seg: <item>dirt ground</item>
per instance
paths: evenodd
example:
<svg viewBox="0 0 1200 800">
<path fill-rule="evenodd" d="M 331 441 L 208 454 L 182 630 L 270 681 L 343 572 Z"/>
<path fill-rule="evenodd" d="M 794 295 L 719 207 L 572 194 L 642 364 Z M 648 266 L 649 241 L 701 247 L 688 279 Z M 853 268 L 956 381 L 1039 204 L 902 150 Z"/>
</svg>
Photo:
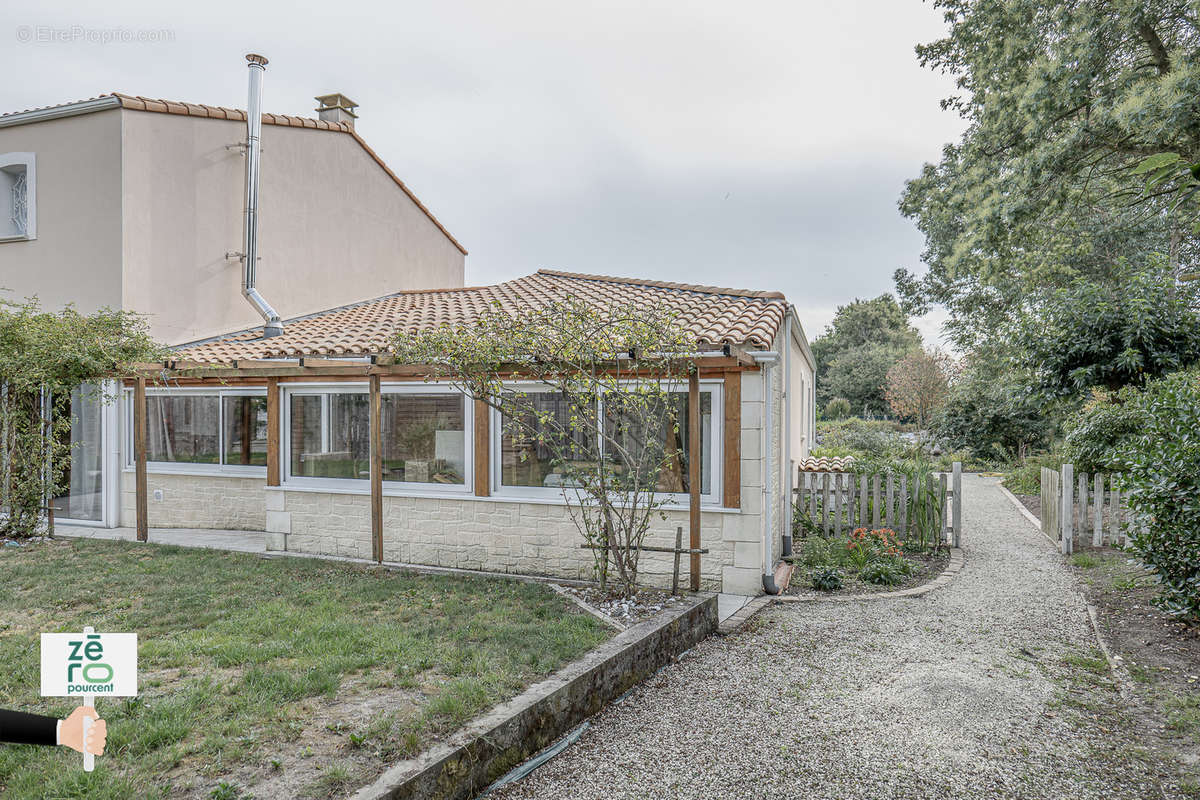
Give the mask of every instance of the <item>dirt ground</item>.
<svg viewBox="0 0 1200 800">
<path fill-rule="evenodd" d="M 1130 705 L 1146 737 L 1158 745 L 1174 752 L 1181 763 L 1191 767 L 1192 775 L 1190 789 L 1195 797 L 1200 797 L 1200 626 L 1184 623 L 1161 612 L 1152 602 L 1157 593 L 1156 578 L 1127 553 L 1109 548 L 1099 550 L 1088 548 L 1087 557 L 1074 556 L 1072 568 L 1089 603 L 1096 607 L 1101 630 L 1113 653 L 1123 661 L 1132 680 Z"/>
</svg>

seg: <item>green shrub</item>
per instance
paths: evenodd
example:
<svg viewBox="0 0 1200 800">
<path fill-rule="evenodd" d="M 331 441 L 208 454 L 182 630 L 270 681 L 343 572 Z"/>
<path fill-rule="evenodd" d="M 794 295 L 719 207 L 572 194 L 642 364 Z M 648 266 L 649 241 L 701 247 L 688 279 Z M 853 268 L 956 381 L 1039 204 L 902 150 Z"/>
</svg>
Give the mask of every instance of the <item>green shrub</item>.
<svg viewBox="0 0 1200 800">
<path fill-rule="evenodd" d="M 1132 539 L 1134 549 L 1146 565 L 1158 575 L 1163 590 L 1157 602 L 1170 614 L 1200 619 L 1200 446 L 1200 371 L 1192 370 L 1171 375 L 1151 383 L 1132 402 L 1139 433 L 1122 448 L 1120 462 L 1124 469 L 1122 477 L 1126 490 L 1133 490 L 1126 500 L 1136 522 Z"/>
<path fill-rule="evenodd" d="M 802 540 L 801 551 L 799 559 L 805 566 L 814 568 L 819 567 L 833 567 L 840 566 L 842 562 L 842 553 L 836 544 L 819 536 L 811 536 Z"/>
<path fill-rule="evenodd" d="M 1043 466 L 1058 471 L 1064 462 L 1062 454 L 1048 453 L 1026 459 L 1023 463 L 1018 463 L 1011 466 L 1004 472 L 1003 483 L 1010 492 L 1020 495 L 1040 495 L 1040 471 Z"/>
<path fill-rule="evenodd" d="M 1115 393 L 1097 392 L 1088 403 L 1065 422 L 1065 463 L 1073 463 L 1077 471 L 1092 473 L 1120 471 L 1123 467 L 1120 457 L 1121 452 L 1139 432 L 1139 411 L 1137 402 L 1140 392 L 1133 388 L 1126 388 Z"/>
<path fill-rule="evenodd" d="M 859 571 L 859 578 L 865 582 L 880 585 L 899 585 L 910 574 L 911 568 L 908 562 L 900 558 L 886 558 L 869 562 Z"/>
<path fill-rule="evenodd" d="M 841 572 L 838 569 L 829 567 L 811 570 L 809 577 L 812 588 L 819 591 L 834 591 L 842 588 L 843 584 Z"/>
<path fill-rule="evenodd" d="M 840 420 L 849 416 L 851 412 L 851 407 L 849 401 L 841 397 L 835 397 L 828 402 L 825 407 L 824 414 L 825 418 L 832 420 Z"/>
</svg>

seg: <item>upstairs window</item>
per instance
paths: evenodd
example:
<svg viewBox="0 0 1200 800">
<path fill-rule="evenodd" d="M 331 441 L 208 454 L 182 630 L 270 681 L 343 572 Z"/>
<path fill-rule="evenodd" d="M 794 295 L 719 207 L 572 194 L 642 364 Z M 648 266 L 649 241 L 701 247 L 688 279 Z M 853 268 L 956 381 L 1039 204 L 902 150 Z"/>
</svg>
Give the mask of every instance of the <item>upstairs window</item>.
<svg viewBox="0 0 1200 800">
<path fill-rule="evenodd" d="M 0 153 L 0 241 L 11 241 L 30 240 L 36 238 L 36 199 L 35 158 L 33 153 Z"/>
</svg>

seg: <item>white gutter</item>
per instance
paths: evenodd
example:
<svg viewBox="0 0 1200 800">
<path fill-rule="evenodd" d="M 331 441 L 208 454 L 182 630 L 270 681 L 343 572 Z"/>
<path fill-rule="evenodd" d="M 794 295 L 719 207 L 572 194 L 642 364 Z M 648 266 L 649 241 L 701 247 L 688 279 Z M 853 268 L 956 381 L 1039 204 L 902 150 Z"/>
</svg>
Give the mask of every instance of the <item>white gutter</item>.
<svg viewBox="0 0 1200 800">
<path fill-rule="evenodd" d="M 775 510 L 774 482 L 777 477 L 773 463 L 771 438 L 774 425 L 774 412 L 773 391 L 771 383 L 772 369 L 781 360 L 778 351 L 753 351 L 750 355 L 762 368 L 764 399 L 763 435 L 764 439 L 763 460 L 763 539 L 762 543 L 763 563 L 762 581 L 765 593 L 773 595 L 778 594 L 781 589 L 775 584 L 773 571 L 774 563 L 772 552 Z"/>
<path fill-rule="evenodd" d="M 109 109 L 121 107 L 122 103 L 118 97 L 107 96 L 63 105 L 13 113 L 0 117 L 0 128 L 28 124 L 91 113 Z"/>
</svg>

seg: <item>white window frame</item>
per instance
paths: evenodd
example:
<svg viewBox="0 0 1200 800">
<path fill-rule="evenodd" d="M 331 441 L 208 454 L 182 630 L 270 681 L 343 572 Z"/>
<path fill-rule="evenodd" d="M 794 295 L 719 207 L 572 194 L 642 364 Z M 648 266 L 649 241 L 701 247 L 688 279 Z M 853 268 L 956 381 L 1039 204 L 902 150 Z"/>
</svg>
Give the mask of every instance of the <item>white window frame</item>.
<svg viewBox="0 0 1200 800">
<path fill-rule="evenodd" d="M 10 152 L 0 154 L 0 170 L 16 166 L 24 167 L 25 183 L 25 196 L 27 209 L 24 233 L 0 236 L 0 243 L 9 242 L 29 241 L 37 239 L 36 156 L 34 152 Z"/>
<path fill-rule="evenodd" d="M 501 411 L 490 406 L 489 445 L 490 486 L 492 495 L 499 498 L 524 499 L 557 499 L 561 502 L 566 500 L 572 490 L 568 488 L 509 486 L 503 484 L 502 446 L 503 432 Z M 711 423 L 707 451 L 710 455 L 710 492 L 700 494 L 701 506 L 720 506 L 723 500 L 723 426 L 724 422 L 723 403 L 723 379 L 700 379 L 699 391 L 711 393 Z M 541 382 L 504 382 L 504 389 L 515 389 L 530 393 L 555 391 Z M 653 501 L 673 505 L 687 505 L 690 501 L 689 493 L 656 493 Z M 677 381 L 665 388 L 671 392 L 688 392 L 687 381 Z M 603 414 L 603 393 L 601 395 L 598 413 Z M 620 383 L 633 385 L 637 381 L 629 380 Z"/>
<path fill-rule="evenodd" d="M 280 428 L 281 488 L 323 489 L 343 492 L 370 493 L 370 479 L 338 478 L 319 478 L 291 475 L 291 396 L 322 396 L 322 445 L 327 451 L 330 443 L 329 419 L 331 404 L 328 399 L 329 394 L 369 394 L 369 384 L 356 382 L 297 382 L 280 385 L 281 424 Z M 474 404 L 468 396 L 446 382 L 412 382 L 381 383 L 381 395 L 459 395 L 462 399 L 464 411 L 464 482 L 460 485 L 383 479 L 383 494 L 394 496 L 442 494 L 470 495 L 473 491 Z"/>
<path fill-rule="evenodd" d="M 224 398 L 250 396 L 267 398 L 266 388 L 223 388 L 217 389 L 206 387 L 146 387 L 147 402 L 154 396 L 216 396 L 218 400 L 217 432 L 219 460 L 225 456 Z M 147 460 L 147 472 L 160 474 L 213 475 L 251 477 L 266 477 L 267 466 L 247 465 L 206 464 L 191 462 L 168 462 Z M 133 391 L 127 388 L 124 392 L 125 448 L 124 472 L 134 469 L 133 422 Z"/>
</svg>

